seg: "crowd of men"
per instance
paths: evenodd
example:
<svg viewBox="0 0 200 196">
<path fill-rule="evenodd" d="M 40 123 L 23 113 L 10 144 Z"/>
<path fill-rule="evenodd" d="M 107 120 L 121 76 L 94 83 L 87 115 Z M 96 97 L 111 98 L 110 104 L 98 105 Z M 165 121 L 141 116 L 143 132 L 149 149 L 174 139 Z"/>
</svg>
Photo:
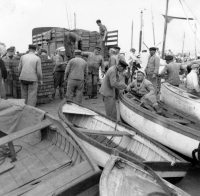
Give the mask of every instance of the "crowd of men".
<svg viewBox="0 0 200 196">
<path fill-rule="evenodd" d="M 149 47 L 149 54 L 146 50 L 142 51 L 140 55 L 135 54 L 136 50 L 132 47 L 128 57 L 120 53 L 120 47 L 116 46 L 109 49 L 109 60 L 106 66 L 104 62 L 104 47 L 106 38 L 107 30 L 100 20 L 95 21 L 99 27 L 100 35 L 100 45 L 95 47 L 94 52 L 83 52 L 79 49 L 74 50 L 74 58 L 69 59 L 66 54 L 66 50 L 69 52 L 64 46 L 60 47 L 49 57 L 46 50 L 42 49 L 38 50 L 36 46 L 31 44 L 28 48 L 28 52 L 20 58 L 19 67 L 19 79 L 21 82 L 21 97 L 25 99 L 25 103 L 29 105 L 36 106 L 38 85 L 43 84 L 42 79 L 41 58 L 45 58 L 52 59 L 55 65 L 53 70 L 54 84 L 54 93 L 51 99 L 55 99 L 56 91 L 58 87 L 59 89 L 60 100 L 65 96 L 69 99 L 81 104 L 84 90 L 86 88 L 86 99 L 97 99 L 99 76 L 99 70 L 101 70 L 101 76 L 104 77 L 99 91 L 103 98 L 105 105 L 106 114 L 115 119 L 117 118 L 116 100 L 118 99 L 119 90 L 124 90 L 135 96 L 147 108 L 153 112 L 161 113 L 157 100 L 158 78 L 167 75 L 166 81 L 171 84 L 178 87 L 181 82 L 179 76 L 180 70 L 187 70 L 186 85 L 188 92 L 200 97 L 199 75 L 199 65 L 200 61 L 192 61 L 180 63 L 175 62 L 174 56 L 170 54 L 165 56 L 166 65 L 163 70 L 159 74 L 160 57 L 157 51 L 158 48 L 154 47 Z M 0 94 L 2 98 L 2 81 L 5 81 L 7 77 L 7 71 L 4 64 L 4 60 L 17 58 L 14 54 L 15 48 L 13 47 L 7 49 L 7 54 L 0 59 Z M 75 37 L 75 42 L 80 39 Z"/>
</svg>

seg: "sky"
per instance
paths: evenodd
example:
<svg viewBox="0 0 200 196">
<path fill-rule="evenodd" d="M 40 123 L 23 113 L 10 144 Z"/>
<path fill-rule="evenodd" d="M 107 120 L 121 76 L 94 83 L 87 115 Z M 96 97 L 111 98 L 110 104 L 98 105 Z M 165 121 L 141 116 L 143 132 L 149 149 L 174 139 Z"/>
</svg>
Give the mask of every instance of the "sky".
<svg viewBox="0 0 200 196">
<path fill-rule="evenodd" d="M 139 46 L 139 41 L 141 10 L 143 10 L 143 42 L 149 47 L 154 45 L 152 25 L 152 18 L 151 9 L 154 18 L 155 42 L 161 51 L 162 46 L 164 27 L 164 18 L 161 14 L 165 14 L 166 4 L 166 0 L 0 0 L 0 42 L 5 43 L 7 48 L 14 45 L 19 52 L 24 52 L 28 49 L 28 44 L 32 43 L 32 29 L 38 27 L 50 27 L 50 26 L 74 29 L 74 13 L 76 13 L 76 25 L 77 29 L 83 29 L 93 31 L 99 31 L 95 21 L 99 18 L 109 31 L 118 30 L 119 32 L 119 44 L 122 52 L 126 52 L 130 50 L 131 46 L 131 25 L 133 21 L 133 46 L 138 52 Z M 166 49 L 170 49 L 175 52 L 181 52 L 183 44 L 183 36 L 185 32 L 184 52 L 193 52 L 195 47 L 195 37 L 187 21 L 188 20 L 172 20 L 168 25 L 166 44 Z M 188 17 L 194 17 L 184 2 L 185 1 L 200 22 L 200 0 L 181 0 Z M 169 0 L 169 5 L 168 16 L 186 17 L 182 8 L 179 0 Z M 197 37 L 200 41 L 200 26 L 197 21 Z M 200 42 L 196 42 L 197 51 L 200 52 Z M 194 27 L 194 22 L 190 22 L 193 29 Z M 144 44 L 142 49 L 145 49 Z"/>
</svg>

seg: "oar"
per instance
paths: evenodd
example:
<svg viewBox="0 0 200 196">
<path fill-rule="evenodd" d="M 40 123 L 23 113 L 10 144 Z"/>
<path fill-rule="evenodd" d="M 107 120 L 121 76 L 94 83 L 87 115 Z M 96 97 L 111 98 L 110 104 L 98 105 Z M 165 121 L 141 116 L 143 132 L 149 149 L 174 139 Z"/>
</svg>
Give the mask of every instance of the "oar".
<svg viewBox="0 0 200 196">
<path fill-rule="evenodd" d="M 77 128 L 78 130 L 82 132 L 87 134 L 100 135 L 112 136 L 116 136 L 120 137 L 127 136 L 131 137 L 135 135 L 134 133 L 132 134 L 129 133 L 125 131 L 109 131 L 95 130 L 91 129 Z"/>
</svg>

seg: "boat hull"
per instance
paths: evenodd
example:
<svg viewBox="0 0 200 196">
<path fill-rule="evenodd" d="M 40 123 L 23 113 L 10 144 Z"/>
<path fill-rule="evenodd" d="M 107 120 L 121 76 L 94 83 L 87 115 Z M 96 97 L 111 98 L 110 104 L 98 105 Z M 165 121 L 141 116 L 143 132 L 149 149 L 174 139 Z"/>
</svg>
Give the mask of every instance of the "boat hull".
<svg viewBox="0 0 200 196">
<path fill-rule="evenodd" d="M 200 98 L 199 98 L 188 93 L 182 89 L 179 88 L 171 85 L 168 83 L 162 83 L 161 86 L 161 92 L 160 97 L 161 101 L 165 103 L 167 105 L 192 117 L 193 117 L 193 119 L 200 121 Z M 169 98 L 170 96 L 170 100 Z"/>
<path fill-rule="evenodd" d="M 187 171 L 190 166 L 190 164 L 157 142 L 152 140 L 153 139 L 148 138 L 138 131 L 120 122 L 120 123 L 104 115 L 80 105 L 68 100 L 63 100 L 60 104 L 58 113 L 60 118 L 69 126 L 82 142 L 84 146 L 88 151 L 95 161 L 100 167 L 104 167 L 114 150 L 122 157 L 130 161 L 134 161 L 133 158 L 138 158 L 154 170 L 159 176 L 171 181 L 175 182 L 181 180 L 185 175 Z M 109 131 L 114 130 L 118 132 L 127 132 L 134 137 L 109 137 L 97 135 L 96 136 L 88 134 L 82 133 L 78 127 L 82 127 L 81 130 L 82 130 L 87 127 L 93 127 L 93 129 L 101 130 L 109 133 Z M 152 154 L 153 158 L 149 158 Z M 64 113 L 65 110 L 68 113 Z M 71 112 L 74 111 L 74 114 Z M 133 141 L 136 140 L 137 142 Z M 147 145 L 149 148 L 148 150 Z"/>
<path fill-rule="evenodd" d="M 133 127 L 137 129 L 149 137 L 161 143 L 166 146 L 179 152 L 191 158 L 193 158 L 192 154 L 193 150 L 198 149 L 199 145 L 199 141 L 195 139 L 195 136 L 191 137 L 187 136 L 184 132 L 187 127 L 180 125 L 176 123 L 169 122 L 163 117 L 153 113 L 143 108 L 136 104 L 132 101 L 127 99 L 121 92 L 120 94 L 120 98 L 119 105 L 121 118 L 127 123 Z M 191 131 L 193 130 L 191 129 L 187 129 Z"/>
</svg>

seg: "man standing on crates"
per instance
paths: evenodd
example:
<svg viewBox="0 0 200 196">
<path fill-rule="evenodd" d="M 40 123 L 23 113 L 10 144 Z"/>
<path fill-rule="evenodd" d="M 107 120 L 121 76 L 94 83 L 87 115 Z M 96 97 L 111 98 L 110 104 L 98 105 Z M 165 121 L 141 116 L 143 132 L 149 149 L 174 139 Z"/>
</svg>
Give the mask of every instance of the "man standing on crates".
<svg viewBox="0 0 200 196">
<path fill-rule="evenodd" d="M 24 99 L 25 99 L 25 103 L 34 107 L 36 106 L 37 99 L 38 83 L 42 84 L 42 76 L 41 61 L 39 57 L 35 55 L 36 47 L 35 45 L 29 45 L 29 53 L 22 56 L 20 60 L 19 66 L 18 68 L 20 76 L 19 79 L 21 82 L 21 98 Z"/>
<path fill-rule="evenodd" d="M 107 33 L 107 29 L 106 26 L 101 23 L 101 20 L 97 20 L 96 22 L 99 27 L 100 39 L 100 41 L 101 53 L 104 58 L 104 50 Z"/>
<path fill-rule="evenodd" d="M 87 89 L 87 93 L 88 97 L 85 99 L 90 99 L 92 98 L 97 99 L 97 87 L 99 79 L 99 69 L 101 66 L 101 70 L 102 78 L 105 72 L 104 61 L 104 60 L 101 54 L 100 56 L 101 47 L 97 46 L 96 45 L 94 52 L 82 52 L 82 56 L 83 56 L 87 57 L 88 71 Z"/>
<path fill-rule="evenodd" d="M 64 95 L 64 86 L 63 88 L 64 82 L 64 75 L 65 69 L 67 62 L 67 60 L 65 56 L 65 50 L 64 46 L 57 49 L 57 54 L 55 58 L 55 66 L 53 71 L 54 79 L 54 93 L 52 97 L 54 99 L 55 99 L 56 91 L 57 87 L 59 87 L 60 99 L 63 99 Z"/>
</svg>

